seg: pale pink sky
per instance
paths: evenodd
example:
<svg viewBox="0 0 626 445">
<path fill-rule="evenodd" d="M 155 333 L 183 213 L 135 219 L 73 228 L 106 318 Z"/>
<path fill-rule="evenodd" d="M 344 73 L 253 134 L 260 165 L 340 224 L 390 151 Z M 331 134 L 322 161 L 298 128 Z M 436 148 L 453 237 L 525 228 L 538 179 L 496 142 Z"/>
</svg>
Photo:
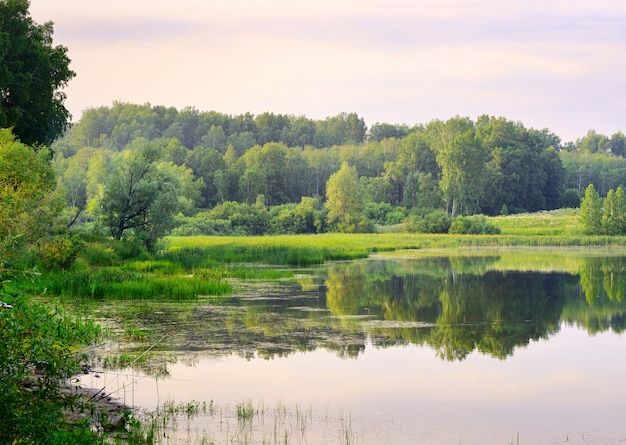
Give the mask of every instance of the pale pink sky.
<svg viewBox="0 0 626 445">
<path fill-rule="evenodd" d="M 566 141 L 578 139 L 591 129 L 607 135 L 626 130 L 626 3 L 622 0 L 364 0 L 183 0 L 171 1 L 149 0 L 31 0 L 31 14 L 37 22 L 54 21 L 55 42 L 68 47 L 76 77 L 69 85 L 66 105 L 77 120 L 85 109 L 119 101 L 213 110 L 231 114 L 272 112 L 299 115 L 320 119 L 345 111 L 358 113 L 370 125 L 376 122 L 416 124 L 459 115 L 474 119 L 481 114 L 504 116 L 534 128 L 548 128 Z"/>
</svg>

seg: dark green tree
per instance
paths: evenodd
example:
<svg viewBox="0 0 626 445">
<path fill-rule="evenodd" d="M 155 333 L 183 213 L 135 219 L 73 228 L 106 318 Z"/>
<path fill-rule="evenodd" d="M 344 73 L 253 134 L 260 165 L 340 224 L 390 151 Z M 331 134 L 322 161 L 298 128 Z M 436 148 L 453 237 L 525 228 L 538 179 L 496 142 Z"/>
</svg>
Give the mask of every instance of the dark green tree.
<svg viewBox="0 0 626 445">
<path fill-rule="evenodd" d="M 30 5 L 28 0 L 0 0 L 0 127 L 5 128 L 12 127 L 15 135 L 26 145 L 49 145 L 67 129 L 70 113 L 64 106 L 66 95 L 61 91 L 76 74 L 69 68 L 70 60 L 67 55 L 67 48 L 59 45 L 53 46 L 53 22 L 47 22 L 42 25 L 36 23 L 30 16 L 28 9 Z"/>
<path fill-rule="evenodd" d="M 166 171 L 157 168 L 161 153 L 158 146 L 143 139 L 138 139 L 123 154 L 117 169 L 107 180 L 100 205 L 100 217 L 103 224 L 110 232 L 114 239 L 132 238 L 143 242 L 149 250 L 153 247 L 158 238 L 165 235 L 174 223 L 173 216 L 179 205 L 179 186 L 178 179 Z"/>
</svg>

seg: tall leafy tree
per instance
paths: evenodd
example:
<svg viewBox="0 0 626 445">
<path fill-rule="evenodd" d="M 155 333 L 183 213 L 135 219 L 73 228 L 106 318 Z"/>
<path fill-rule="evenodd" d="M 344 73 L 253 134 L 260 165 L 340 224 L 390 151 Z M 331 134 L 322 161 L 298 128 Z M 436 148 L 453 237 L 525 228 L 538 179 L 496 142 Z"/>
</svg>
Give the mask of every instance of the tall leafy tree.
<svg viewBox="0 0 626 445">
<path fill-rule="evenodd" d="M 157 168 L 160 157 L 158 146 L 140 138 L 134 142 L 131 147 L 123 153 L 115 172 L 108 178 L 100 204 L 100 215 L 104 226 L 108 228 L 114 239 L 132 237 L 143 242 L 150 250 L 160 236 L 164 236 L 173 225 L 173 216 L 179 205 L 179 185 L 177 179 L 170 170 Z"/>
<path fill-rule="evenodd" d="M 45 150 L 36 152 L 30 147 L 15 140 L 14 135 L 7 129 L 0 129 L 0 239 L 17 235 L 24 235 L 28 238 L 35 238 L 41 231 L 40 223 L 44 223 L 41 217 L 45 212 L 42 208 L 46 203 L 47 196 L 55 188 L 55 175 L 47 160 L 48 154 Z"/>
<path fill-rule="evenodd" d="M 53 22 L 47 22 L 42 25 L 38 24 L 30 17 L 28 0 L 0 0 L 0 128 L 12 127 L 15 134 L 26 145 L 49 144 L 66 130 L 70 115 L 64 104 L 66 96 L 62 90 L 76 74 L 69 68 L 70 59 L 67 55 L 67 48 L 61 45 L 53 46 Z"/>
<path fill-rule="evenodd" d="M 325 205 L 328 210 L 328 220 L 330 224 L 335 226 L 340 232 L 355 232 L 364 231 L 365 227 L 362 214 L 365 208 L 364 191 L 359 181 L 355 167 L 351 167 L 348 163 L 344 162 L 341 168 L 329 178 L 326 189 L 327 200 Z"/>
<path fill-rule="evenodd" d="M 487 154 L 476 137 L 474 130 L 469 130 L 462 134 L 457 136 L 437 153 L 437 160 L 442 169 L 442 178 L 440 184 L 447 210 L 453 218 L 456 214 L 471 214 L 478 210 L 482 188 L 486 181 L 486 168 Z"/>
</svg>

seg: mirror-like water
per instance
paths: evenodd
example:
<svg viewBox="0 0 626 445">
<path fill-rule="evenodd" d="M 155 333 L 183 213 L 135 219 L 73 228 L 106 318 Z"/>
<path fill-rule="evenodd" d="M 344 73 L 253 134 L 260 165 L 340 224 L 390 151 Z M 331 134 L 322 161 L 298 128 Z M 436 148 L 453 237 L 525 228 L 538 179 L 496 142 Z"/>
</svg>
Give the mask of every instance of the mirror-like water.
<svg viewBox="0 0 626 445">
<path fill-rule="evenodd" d="M 623 414 L 626 410 L 626 385 L 622 384 L 626 361 L 626 302 L 626 256 L 560 250 L 455 254 L 418 258 L 378 258 L 355 262 L 334 264 L 312 271 L 296 282 L 240 286 L 233 298 L 185 303 L 110 303 L 90 310 L 129 338 L 111 354 L 135 358 L 153 347 L 134 367 L 90 374 L 82 378 L 83 384 L 101 388 L 131 405 L 152 410 L 168 402 L 174 422 L 164 429 L 165 442 L 218 443 L 490 444 L 623 443 L 626 439 Z"/>
</svg>

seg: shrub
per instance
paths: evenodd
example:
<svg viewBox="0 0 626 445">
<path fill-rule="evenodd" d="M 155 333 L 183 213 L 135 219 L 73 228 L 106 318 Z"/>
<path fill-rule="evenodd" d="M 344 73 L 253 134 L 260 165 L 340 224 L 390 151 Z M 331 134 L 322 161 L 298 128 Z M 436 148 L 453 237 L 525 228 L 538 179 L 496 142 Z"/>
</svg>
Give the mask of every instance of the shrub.
<svg viewBox="0 0 626 445">
<path fill-rule="evenodd" d="M 225 202 L 212 209 L 208 214 L 211 219 L 225 220 L 229 222 L 234 231 L 243 235 L 261 235 L 267 232 L 269 225 L 269 215 L 265 208 L 249 204 L 234 202 Z"/>
<path fill-rule="evenodd" d="M 36 246 L 36 259 L 38 265 L 43 271 L 60 269 L 67 270 L 75 261 L 79 252 L 86 246 L 78 236 L 60 235 L 49 239 L 44 239 L 39 241 Z"/>
<path fill-rule="evenodd" d="M 375 203 L 371 202 L 366 205 L 365 213 L 366 217 L 374 223 L 381 225 L 392 225 L 400 223 L 406 218 L 407 214 L 406 208 L 400 206 L 398 207 L 393 207 L 388 203 L 383 202 L 381 203 Z"/>
<path fill-rule="evenodd" d="M 406 221 L 408 232 L 427 233 L 447 233 L 450 228 L 451 222 L 450 216 L 444 210 L 434 210 L 428 213 L 412 215 Z"/>
<path fill-rule="evenodd" d="M 176 217 L 176 227 L 171 231 L 171 235 L 176 236 L 196 236 L 200 235 L 215 236 L 225 236 L 237 234 L 228 220 L 222 219 L 211 218 L 208 212 L 201 212 L 196 215 L 189 217 L 181 215 Z"/>
<path fill-rule="evenodd" d="M 475 215 L 471 216 L 462 216 L 458 217 L 453 220 L 449 230 L 449 234 L 500 234 L 501 232 L 498 227 L 488 222 L 487 218 L 483 215 Z"/>
<path fill-rule="evenodd" d="M 98 339 L 99 329 L 95 324 L 82 322 L 78 317 L 71 316 L 55 307 L 23 298 L 11 300 L 13 310 L 0 310 L 0 391 L 0 443 L 88 443 L 87 435 L 96 442 L 86 423 L 80 432 L 80 425 L 68 424 L 63 409 L 76 408 L 80 400 L 64 390 L 67 379 L 78 372 L 86 357 L 76 353 L 76 346 L 88 344 Z M 74 442 L 73 436 L 86 438 L 80 442 Z"/>
</svg>

